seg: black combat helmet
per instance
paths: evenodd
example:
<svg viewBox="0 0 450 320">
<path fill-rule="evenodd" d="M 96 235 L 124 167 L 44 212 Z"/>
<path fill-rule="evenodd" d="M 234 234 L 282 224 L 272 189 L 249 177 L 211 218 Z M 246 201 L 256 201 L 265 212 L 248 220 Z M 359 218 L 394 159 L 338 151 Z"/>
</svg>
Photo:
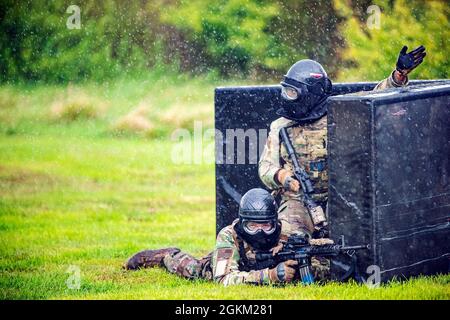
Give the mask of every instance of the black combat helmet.
<svg viewBox="0 0 450 320">
<path fill-rule="evenodd" d="M 273 247 L 278 243 L 281 230 L 281 224 L 278 220 L 278 207 L 273 196 L 266 190 L 259 188 L 248 190 L 241 199 L 239 209 L 239 223 L 235 224 L 235 229 L 239 236 L 254 248 L 260 250 L 268 250 Z M 254 227 L 257 222 L 259 227 Z"/>
<path fill-rule="evenodd" d="M 297 62 L 292 66 L 284 77 L 281 83 L 282 89 L 282 98 L 287 102 L 276 112 L 280 115 L 289 119 L 299 121 L 311 121 L 319 119 L 326 114 L 326 98 L 331 95 L 332 89 L 332 83 L 323 67 L 317 62 L 309 59 L 305 59 Z"/>
</svg>

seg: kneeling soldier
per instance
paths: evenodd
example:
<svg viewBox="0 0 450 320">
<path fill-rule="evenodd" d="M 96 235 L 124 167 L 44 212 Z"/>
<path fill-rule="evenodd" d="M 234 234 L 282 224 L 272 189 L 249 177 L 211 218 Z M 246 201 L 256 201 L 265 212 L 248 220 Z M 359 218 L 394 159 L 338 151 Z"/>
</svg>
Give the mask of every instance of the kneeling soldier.
<svg viewBox="0 0 450 320">
<path fill-rule="evenodd" d="M 296 274 L 296 268 L 297 262 L 293 260 L 282 262 L 272 268 L 259 268 L 255 257 L 258 251 L 270 251 L 275 254 L 282 249 L 284 241 L 280 239 L 281 229 L 281 223 L 278 219 L 278 208 L 272 195 L 264 189 L 251 189 L 240 200 L 239 217 L 230 225 L 222 229 L 218 234 L 214 251 L 201 259 L 197 259 L 188 254 L 183 252 L 176 248 L 171 248 L 155 250 L 145 250 L 134 255 L 126 263 L 124 268 L 129 270 L 157 266 L 164 267 L 171 272 L 187 278 L 194 279 L 202 278 L 216 281 L 225 285 L 246 283 L 257 284 L 285 283 L 293 281 Z M 317 260 L 312 258 L 312 270 L 316 279 L 321 281 L 329 277 L 329 261 L 325 259 Z M 331 243 L 322 238 L 318 245 Z"/>
<path fill-rule="evenodd" d="M 327 151 L 327 118 L 328 98 L 332 93 L 332 83 L 323 67 L 316 61 L 305 59 L 294 64 L 283 78 L 281 96 L 285 103 L 277 112 L 281 117 L 271 123 L 269 135 L 259 162 L 258 170 L 261 181 L 271 190 L 280 196 L 279 218 L 283 223 L 282 236 L 288 236 L 300 232 L 311 234 L 314 238 L 318 234 L 326 234 L 327 227 L 328 178 Z M 400 52 L 395 69 L 388 78 L 380 82 L 373 90 L 378 90 L 406 86 L 408 82 L 408 74 L 421 64 L 426 54 L 423 45 L 407 53 L 406 45 Z M 295 156 L 310 180 L 313 190 L 312 198 L 322 209 L 313 214 L 308 209 L 303 200 L 304 192 L 294 173 L 294 165 L 292 157 L 279 137 L 282 129 L 286 130 L 287 137 L 292 145 Z"/>
</svg>

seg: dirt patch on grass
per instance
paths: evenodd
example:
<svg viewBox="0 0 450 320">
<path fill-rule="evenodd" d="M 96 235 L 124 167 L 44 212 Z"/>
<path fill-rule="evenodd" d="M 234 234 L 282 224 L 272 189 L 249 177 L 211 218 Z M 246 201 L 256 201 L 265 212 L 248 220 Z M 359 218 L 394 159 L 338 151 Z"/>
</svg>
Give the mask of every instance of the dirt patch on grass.
<svg viewBox="0 0 450 320">
<path fill-rule="evenodd" d="M 99 98 L 89 95 L 82 90 L 69 85 L 65 93 L 56 97 L 51 106 L 51 117 L 56 120 L 73 121 L 79 119 L 89 119 L 96 118 L 103 114 L 107 108 L 107 103 Z"/>
<path fill-rule="evenodd" d="M 0 109 L 11 109 L 15 107 L 18 103 L 18 99 L 17 95 L 10 90 L 8 90 L 2 89 L 0 92 Z"/>
<path fill-rule="evenodd" d="M 52 186 L 57 185 L 60 179 L 54 176 L 48 174 L 25 169 L 18 167 L 12 167 L 0 165 L 0 184 L 12 185 L 23 184 L 45 186 Z"/>
<path fill-rule="evenodd" d="M 201 122 L 204 128 L 213 126 L 213 106 L 209 104 L 188 105 L 174 104 L 166 111 L 159 115 L 159 119 L 162 123 L 175 128 L 181 128 L 192 129 L 195 121 Z"/>
<path fill-rule="evenodd" d="M 149 120 L 148 115 L 150 108 L 149 104 L 146 102 L 141 102 L 137 107 L 130 112 L 124 116 L 120 118 L 111 126 L 111 130 L 114 134 L 119 135 L 134 134 L 138 134 L 146 136 L 151 136 L 155 128 L 152 122 Z"/>
<path fill-rule="evenodd" d="M 5 190 L 4 194 L 11 193 L 23 194 L 55 190 L 73 186 L 76 190 L 91 190 L 91 191 L 100 189 L 99 183 L 89 179 L 77 177 L 66 178 L 43 172 L 39 172 L 32 170 L 19 167 L 0 165 L 0 190 Z"/>
</svg>

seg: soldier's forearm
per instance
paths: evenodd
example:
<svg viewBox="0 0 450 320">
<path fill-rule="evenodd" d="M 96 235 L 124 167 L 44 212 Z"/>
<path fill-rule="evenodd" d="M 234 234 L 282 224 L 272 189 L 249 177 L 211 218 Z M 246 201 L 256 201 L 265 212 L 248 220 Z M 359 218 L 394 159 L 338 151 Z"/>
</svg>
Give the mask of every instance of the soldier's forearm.
<svg viewBox="0 0 450 320">
<path fill-rule="evenodd" d="M 266 161 L 263 161 L 259 163 L 258 172 L 260 178 L 263 183 L 270 189 L 276 189 L 280 186 L 277 182 L 275 177 L 277 173 L 281 168 L 270 163 Z"/>
<path fill-rule="evenodd" d="M 374 89 L 374 91 L 398 87 L 405 86 L 408 84 L 408 77 L 406 76 L 401 75 L 397 70 L 394 70 L 389 77 L 379 82 L 377 85 Z"/>
<path fill-rule="evenodd" d="M 405 75 L 404 75 L 397 70 L 394 70 L 392 77 L 394 81 L 397 85 L 405 85 L 408 79 L 409 78 Z"/>
<path fill-rule="evenodd" d="M 240 284 L 270 284 L 269 273 L 269 268 L 258 270 L 253 270 L 248 272 L 240 271 L 234 271 L 230 272 L 219 278 L 215 278 L 215 281 L 223 284 L 224 286 Z"/>
</svg>

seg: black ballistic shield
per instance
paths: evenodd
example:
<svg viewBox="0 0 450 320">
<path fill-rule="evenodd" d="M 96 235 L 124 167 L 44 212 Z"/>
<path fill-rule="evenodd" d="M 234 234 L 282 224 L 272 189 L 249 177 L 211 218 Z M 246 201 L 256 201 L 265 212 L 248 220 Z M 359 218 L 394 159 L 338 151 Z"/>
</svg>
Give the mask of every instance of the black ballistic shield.
<svg viewBox="0 0 450 320">
<path fill-rule="evenodd" d="M 450 245 L 450 81 L 446 84 L 422 85 L 399 89 L 334 97 L 329 102 L 328 134 L 329 196 L 330 228 L 333 239 L 343 234 L 348 243 L 369 243 L 372 251 L 360 254 L 360 267 L 364 272 L 369 265 L 378 266 L 382 282 L 396 277 L 402 278 L 420 274 L 448 273 L 449 269 Z M 333 273 L 339 273 L 346 264 L 338 258 L 333 263 Z"/>
</svg>

